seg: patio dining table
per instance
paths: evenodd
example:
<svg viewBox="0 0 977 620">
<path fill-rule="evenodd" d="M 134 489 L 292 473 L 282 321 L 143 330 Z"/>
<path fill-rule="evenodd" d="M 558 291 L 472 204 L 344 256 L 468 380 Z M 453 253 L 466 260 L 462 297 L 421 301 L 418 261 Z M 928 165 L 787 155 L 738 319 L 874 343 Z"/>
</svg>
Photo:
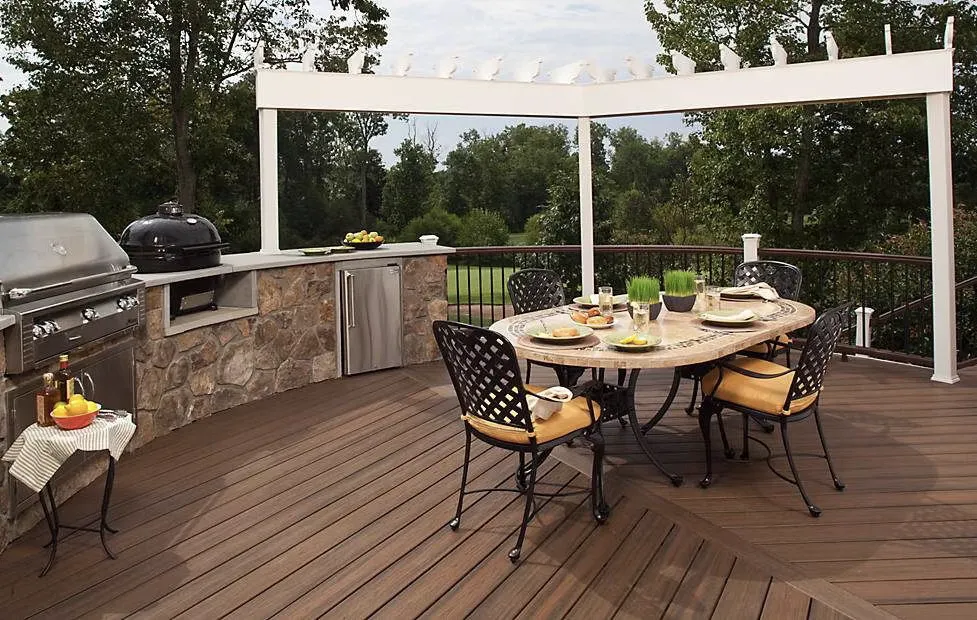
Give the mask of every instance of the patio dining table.
<svg viewBox="0 0 977 620">
<path fill-rule="evenodd" d="M 766 301 L 758 299 L 721 301 L 722 310 L 753 310 L 758 320 L 743 326 L 712 325 L 702 320 L 699 312 L 670 312 L 663 308 L 660 315 L 652 324 L 647 336 L 660 342 L 646 351 L 620 351 L 604 341 L 610 337 L 621 337 L 632 332 L 631 319 L 626 311 L 615 312 L 613 327 L 595 331 L 584 338 L 563 344 L 541 341 L 530 336 L 530 332 L 543 326 L 548 330 L 576 325 L 571 318 L 572 306 L 564 306 L 509 317 L 492 324 L 491 329 L 505 336 L 513 345 L 518 356 L 533 361 L 595 369 L 593 382 L 581 386 L 602 404 L 601 420 L 627 420 L 638 444 L 651 462 L 677 486 L 682 482 L 681 476 L 667 471 L 657 458 L 646 438 L 647 433 L 664 417 L 676 395 L 681 377 L 681 369 L 709 364 L 760 343 L 811 324 L 815 317 L 814 309 L 799 302 L 787 300 Z M 635 390 L 641 369 L 674 368 L 675 372 L 669 392 L 663 404 L 641 424 L 635 404 Z M 617 385 L 604 382 L 604 371 L 608 369 L 618 369 Z"/>
</svg>

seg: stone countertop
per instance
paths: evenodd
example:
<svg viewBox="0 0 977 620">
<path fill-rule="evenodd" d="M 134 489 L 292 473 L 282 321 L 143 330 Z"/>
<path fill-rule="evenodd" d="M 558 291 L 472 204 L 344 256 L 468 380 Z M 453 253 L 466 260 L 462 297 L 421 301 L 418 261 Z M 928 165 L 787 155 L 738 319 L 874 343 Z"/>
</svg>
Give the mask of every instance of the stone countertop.
<svg viewBox="0 0 977 620">
<path fill-rule="evenodd" d="M 16 322 L 14 316 L 10 315 L 0 315 L 0 331 L 1 331 L 11 326 Z"/>
<path fill-rule="evenodd" d="M 134 274 L 135 278 L 144 281 L 148 287 L 160 286 L 172 283 L 204 277 L 232 273 L 331 262 L 369 259 L 440 255 L 454 253 L 454 248 L 413 242 L 385 244 L 375 250 L 359 250 L 351 252 L 321 256 L 304 256 L 297 250 L 284 250 L 274 254 L 257 252 L 226 255 L 222 256 L 222 264 L 216 267 L 196 270 L 146 274 Z"/>
</svg>

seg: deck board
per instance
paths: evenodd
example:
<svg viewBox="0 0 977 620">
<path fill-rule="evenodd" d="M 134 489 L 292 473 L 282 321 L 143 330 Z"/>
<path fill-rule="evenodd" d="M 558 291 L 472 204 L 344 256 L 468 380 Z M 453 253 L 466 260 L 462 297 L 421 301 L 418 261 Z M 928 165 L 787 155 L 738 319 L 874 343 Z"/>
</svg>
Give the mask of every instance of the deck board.
<svg viewBox="0 0 977 620">
<path fill-rule="evenodd" d="M 695 420 L 683 413 L 689 387 L 650 438 L 666 465 L 687 475 L 683 488 L 673 488 L 645 462 L 628 429 L 606 423 L 608 499 L 614 508 L 607 525 L 595 524 L 586 495 L 546 500 L 529 529 L 518 566 L 508 560 L 525 501 L 516 493 L 468 495 L 461 530 L 452 533 L 445 525 L 455 511 L 464 440 L 457 404 L 439 364 L 375 373 L 311 386 L 238 407 L 187 426 L 121 459 L 111 515 L 120 533 L 109 538 L 120 559 L 105 560 L 94 536 L 74 535 L 61 542 L 58 563 L 46 579 L 35 577 L 45 557 L 41 526 L 26 534 L 0 557 L 0 602 L 5 618 L 133 617 L 140 618 L 448 617 L 791 618 L 977 618 L 977 416 L 977 372 L 953 387 L 931 384 L 925 371 L 862 360 L 833 364 L 822 408 L 837 467 L 849 488 L 841 494 L 832 489 L 823 461 L 801 458 L 801 473 L 825 515 L 811 520 L 792 487 L 774 477 L 762 462 L 717 462 L 717 482 L 707 491 L 694 485 L 702 470 L 702 448 Z M 473 487 L 511 486 L 515 457 L 475 441 L 470 476 Z M 584 488 L 589 485 L 589 452 L 581 447 L 553 454 L 540 471 L 541 481 Z M 100 493 L 98 481 L 63 504 L 65 522 L 94 517 Z M 655 408 L 671 380 L 668 372 L 642 377 L 638 397 L 639 409 Z M 816 435 L 801 422 L 790 430 L 800 452 L 816 449 Z M 370 400 L 339 409 L 351 391 L 370 394 Z M 726 419 L 734 447 L 740 440 L 738 415 Z M 761 437 L 777 449 L 777 436 Z"/>
</svg>

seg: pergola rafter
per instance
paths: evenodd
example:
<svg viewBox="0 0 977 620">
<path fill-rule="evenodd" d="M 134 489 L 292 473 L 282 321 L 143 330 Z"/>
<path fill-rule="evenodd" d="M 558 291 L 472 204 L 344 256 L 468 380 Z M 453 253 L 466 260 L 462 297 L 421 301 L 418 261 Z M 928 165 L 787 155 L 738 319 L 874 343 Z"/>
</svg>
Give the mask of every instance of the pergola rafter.
<svg viewBox="0 0 977 620">
<path fill-rule="evenodd" d="M 258 69 L 256 80 L 256 106 L 259 112 L 262 252 L 279 252 L 277 110 L 333 111 L 564 118 L 578 118 L 582 287 L 585 295 L 594 290 L 593 220 L 590 119 L 720 109 L 924 97 L 927 105 L 932 241 L 934 368 L 933 380 L 949 383 L 957 382 L 952 180 L 950 149 L 950 95 L 953 89 L 953 50 L 948 45 L 945 49 L 838 60 L 616 82 L 568 84 L 389 76 Z"/>
</svg>

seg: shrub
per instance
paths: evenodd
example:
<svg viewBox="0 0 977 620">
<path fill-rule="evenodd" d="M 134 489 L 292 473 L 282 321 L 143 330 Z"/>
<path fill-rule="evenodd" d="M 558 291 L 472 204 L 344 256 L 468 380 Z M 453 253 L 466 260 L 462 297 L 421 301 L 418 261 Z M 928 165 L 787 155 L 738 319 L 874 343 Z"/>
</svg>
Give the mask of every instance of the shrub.
<svg viewBox="0 0 977 620">
<path fill-rule="evenodd" d="M 508 244 L 509 231 L 504 218 L 501 214 L 483 209 L 472 209 L 462 220 L 462 228 L 459 240 L 459 245 L 464 247 L 481 246 L 504 246 Z"/>
<path fill-rule="evenodd" d="M 458 246 L 463 226 L 461 218 L 456 215 L 449 213 L 442 208 L 436 207 L 421 216 L 412 219 L 398 236 L 398 240 L 407 242 L 416 241 L 421 235 L 432 234 L 439 236 L 439 245 L 452 246 Z"/>
</svg>

